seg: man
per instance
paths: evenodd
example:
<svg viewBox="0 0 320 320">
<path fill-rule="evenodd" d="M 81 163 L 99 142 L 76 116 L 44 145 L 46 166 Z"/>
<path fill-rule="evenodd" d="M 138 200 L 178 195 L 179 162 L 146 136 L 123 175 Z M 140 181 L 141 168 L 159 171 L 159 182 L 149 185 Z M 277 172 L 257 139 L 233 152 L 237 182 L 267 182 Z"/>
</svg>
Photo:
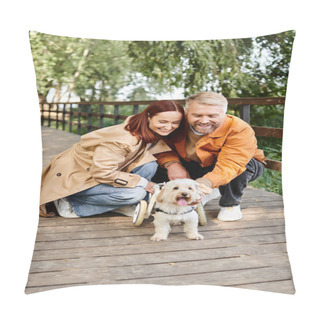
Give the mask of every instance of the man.
<svg viewBox="0 0 320 320">
<path fill-rule="evenodd" d="M 157 183 L 181 178 L 191 178 L 212 188 L 213 190 L 209 199 L 204 199 L 203 204 L 207 201 L 216 197 L 218 189 L 221 195 L 219 203 L 221 209 L 218 215 L 218 219 L 224 221 L 234 221 L 242 218 L 240 204 L 244 188 L 252 181 L 259 177 L 264 172 L 264 165 L 262 164 L 265 159 L 263 152 L 257 148 L 257 143 L 254 132 L 250 126 L 238 117 L 226 114 L 227 108 L 227 99 L 222 95 L 212 92 L 203 92 L 190 96 L 186 101 L 186 113 L 189 127 L 185 137 L 182 141 L 171 146 L 173 151 L 159 154 L 157 158 L 160 167 L 152 181 Z"/>
</svg>

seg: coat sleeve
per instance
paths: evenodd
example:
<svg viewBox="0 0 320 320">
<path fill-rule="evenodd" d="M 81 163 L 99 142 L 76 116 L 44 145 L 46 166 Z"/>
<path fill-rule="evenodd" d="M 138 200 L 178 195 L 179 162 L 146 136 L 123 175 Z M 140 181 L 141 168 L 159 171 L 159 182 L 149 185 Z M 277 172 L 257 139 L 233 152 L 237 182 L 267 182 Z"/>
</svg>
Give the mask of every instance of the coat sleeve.
<svg viewBox="0 0 320 320">
<path fill-rule="evenodd" d="M 168 152 L 160 153 L 155 155 L 156 159 L 157 157 L 157 163 L 160 165 L 158 166 L 163 166 L 165 163 L 170 162 L 180 162 L 180 160 L 178 154 L 174 151 L 170 151 Z"/>
<path fill-rule="evenodd" d="M 103 183 L 112 185 L 115 187 L 127 187 L 132 188 L 136 186 L 140 180 L 140 175 L 124 172 L 119 169 L 126 165 L 127 159 L 127 155 L 129 154 L 130 150 L 121 144 L 115 143 L 106 143 L 96 148 L 93 158 L 92 164 L 90 170 L 92 177 L 99 183 Z"/>
<path fill-rule="evenodd" d="M 212 188 L 215 188 L 221 185 L 225 185 L 246 170 L 246 165 L 254 155 L 257 146 L 257 142 L 255 137 L 254 132 L 250 127 L 246 127 L 240 132 L 234 132 L 229 135 L 226 140 L 220 151 L 214 168 L 212 172 L 210 172 L 203 176 L 203 178 L 209 179 L 213 184 Z"/>
</svg>

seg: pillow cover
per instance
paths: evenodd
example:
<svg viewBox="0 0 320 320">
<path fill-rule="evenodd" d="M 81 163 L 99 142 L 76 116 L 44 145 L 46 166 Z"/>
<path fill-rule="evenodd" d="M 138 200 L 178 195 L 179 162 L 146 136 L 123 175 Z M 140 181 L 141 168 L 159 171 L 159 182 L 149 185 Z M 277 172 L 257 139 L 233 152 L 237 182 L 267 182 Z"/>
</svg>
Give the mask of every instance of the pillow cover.
<svg viewBox="0 0 320 320">
<path fill-rule="evenodd" d="M 199 227 L 199 232 L 205 236 L 203 241 L 189 241 L 184 236 L 182 226 L 174 226 L 168 240 L 157 243 L 149 241 L 153 231 L 152 218 L 146 219 L 140 227 L 133 226 L 131 217 L 109 212 L 85 218 L 69 219 L 57 215 L 49 217 L 40 216 L 34 252 L 25 292 L 29 294 L 54 289 L 76 286 L 103 284 L 216 285 L 291 294 L 295 292 L 289 259 L 287 254 L 281 180 L 282 132 L 286 90 L 294 32 L 288 31 L 282 33 L 252 38 L 239 39 L 184 41 L 123 41 L 74 38 L 50 35 L 37 32 L 30 32 L 30 40 L 36 74 L 41 118 L 43 149 L 43 167 L 47 166 L 52 158 L 68 149 L 80 140 L 81 135 L 103 127 L 120 124 L 129 116 L 142 110 L 154 100 L 173 99 L 184 105 L 186 96 L 203 91 L 221 92 L 228 100 L 228 114 L 241 118 L 251 125 L 256 135 L 259 148 L 267 155 L 266 169 L 262 176 L 245 189 L 241 204 L 243 219 L 232 222 L 223 222 L 216 219 L 219 212 L 219 197 L 210 201 L 205 205 L 207 224 Z"/>
</svg>

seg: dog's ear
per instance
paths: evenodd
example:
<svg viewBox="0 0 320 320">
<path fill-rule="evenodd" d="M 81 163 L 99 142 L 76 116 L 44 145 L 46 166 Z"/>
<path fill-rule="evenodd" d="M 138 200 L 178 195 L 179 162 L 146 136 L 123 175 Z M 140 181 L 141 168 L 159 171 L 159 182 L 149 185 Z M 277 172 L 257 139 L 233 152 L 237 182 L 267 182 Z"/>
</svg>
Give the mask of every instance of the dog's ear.
<svg viewBox="0 0 320 320">
<path fill-rule="evenodd" d="M 203 194 L 206 195 L 210 194 L 212 190 L 211 188 L 203 184 L 199 183 L 198 182 L 196 186 L 198 191 Z"/>
<path fill-rule="evenodd" d="M 158 202 L 162 202 L 163 200 L 163 196 L 165 189 L 164 187 L 163 187 L 160 192 L 157 196 L 156 201 Z"/>
</svg>

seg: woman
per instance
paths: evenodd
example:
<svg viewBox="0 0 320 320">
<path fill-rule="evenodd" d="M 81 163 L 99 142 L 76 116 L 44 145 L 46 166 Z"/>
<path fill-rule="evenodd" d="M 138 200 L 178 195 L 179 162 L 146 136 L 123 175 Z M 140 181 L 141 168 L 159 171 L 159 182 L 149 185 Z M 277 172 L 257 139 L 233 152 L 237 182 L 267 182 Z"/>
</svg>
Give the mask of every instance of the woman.
<svg viewBox="0 0 320 320">
<path fill-rule="evenodd" d="M 69 149 L 53 158 L 47 167 L 43 170 L 40 200 L 40 216 L 54 216 L 52 201 L 60 216 L 71 218 L 95 215 L 110 211 L 114 211 L 140 218 L 144 216 L 146 209 L 148 192 L 152 194 L 154 184 L 150 182 L 157 169 L 156 158 L 152 155 L 171 150 L 163 140 L 173 142 L 177 141 L 184 136 L 187 126 L 183 107 L 174 101 L 164 100 L 151 103 L 143 112 L 130 117 L 122 124 L 104 128 L 86 134 L 81 137 L 81 141 Z"/>
</svg>

